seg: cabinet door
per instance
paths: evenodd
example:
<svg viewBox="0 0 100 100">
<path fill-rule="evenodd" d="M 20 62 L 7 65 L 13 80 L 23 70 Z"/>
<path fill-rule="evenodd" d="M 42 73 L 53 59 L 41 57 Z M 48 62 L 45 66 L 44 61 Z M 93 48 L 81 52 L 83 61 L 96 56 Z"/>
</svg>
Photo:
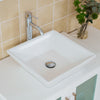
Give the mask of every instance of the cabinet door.
<svg viewBox="0 0 100 100">
<path fill-rule="evenodd" d="M 94 100 L 95 89 L 96 85 L 97 75 L 93 77 L 79 86 L 76 88 L 76 100 Z"/>
<path fill-rule="evenodd" d="M 57 100 L 61 100 L 61 97 L 57 98 L 59 99 L 55 99 Z"/>
<path fill-rule="evenodd" d="M 100 100 L 100 72 L 99 70 L 98 74 L 96 87 L 95 95 L 95 99 L 93 100 Z"/>
</svg>

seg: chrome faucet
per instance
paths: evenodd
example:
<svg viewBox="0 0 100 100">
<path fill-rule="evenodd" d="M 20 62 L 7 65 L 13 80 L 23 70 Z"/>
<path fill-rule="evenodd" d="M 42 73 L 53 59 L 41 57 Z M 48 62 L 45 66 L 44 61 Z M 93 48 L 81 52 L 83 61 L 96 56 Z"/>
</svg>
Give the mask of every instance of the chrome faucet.
<svg viewBox="0 0 100 100">
<path fill-rule="evenodd" d="M 41 28 L 32 22 L 32 17 L 36 18 L 34 15 L 33 17 L 31 12 L 27 12 L 25 13 L 26 25 L 27 36 L 27 40 L 31 40 L 32 38 L 32 29 L 33 27 L 37 29 L 40 33 L 40 35 L 43 35 L 44 34 Z"/>
</svg>

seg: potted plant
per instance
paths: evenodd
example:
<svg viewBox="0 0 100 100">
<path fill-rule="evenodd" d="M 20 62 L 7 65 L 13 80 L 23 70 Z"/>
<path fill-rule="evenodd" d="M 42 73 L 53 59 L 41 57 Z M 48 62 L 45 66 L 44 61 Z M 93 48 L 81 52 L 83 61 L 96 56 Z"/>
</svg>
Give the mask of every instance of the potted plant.
<svg viewBox="0 0 100 100">
<path fill-rule="evenodd" d="M 87 34 L 86 30 L 89 22 L 92 23 L 94 22 L 92 21 L 97 19 L 100 12 L 100 3 L 99 3 L 95 0 L 74 0 L 74 5 L 76 8 L 77 13 L 78 13 L 76 17 L 79 23 L 80 25 L 81 23 L 81 27 L 79 32 L 78 33 L 78 38 L 83 39 L 87 38 Z"/>
</svg>

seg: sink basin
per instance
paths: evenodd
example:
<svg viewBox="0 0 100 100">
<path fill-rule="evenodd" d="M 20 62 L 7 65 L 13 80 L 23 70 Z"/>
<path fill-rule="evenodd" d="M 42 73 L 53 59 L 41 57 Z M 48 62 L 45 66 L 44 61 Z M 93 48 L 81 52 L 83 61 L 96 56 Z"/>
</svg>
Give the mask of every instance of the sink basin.
<svg viewBox="0 0 100 100">
<path fill-rule="evenodd" d="M 96 55 L 85 48 L 79 45 L 71 40 L 65 36 L 61 34 L 54 30 L 47 33 L 42 36 L 37 37 L 29 41 L 28 41 L 8 50 L 8 54 L 13 58 L 28 72 L 32 75 L 36 77 L 36 79 L 37 79 L 46 86 L 49 87 L 53 86 L 70 76 L 71 76 L 72 72 L 78 71 L 78 70 L 82 65 L 87 63 L 92 60 L 92 59 L 96 57 Z"/>
</svg>

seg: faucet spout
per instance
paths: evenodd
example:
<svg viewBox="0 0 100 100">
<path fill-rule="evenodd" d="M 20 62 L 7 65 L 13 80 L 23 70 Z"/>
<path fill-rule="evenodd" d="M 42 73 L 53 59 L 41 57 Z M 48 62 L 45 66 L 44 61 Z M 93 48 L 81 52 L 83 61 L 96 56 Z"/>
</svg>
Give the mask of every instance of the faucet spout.
<svg viewBox="0 0 100 100">
<path fill-rule="evenodd" d="M 41 28 L 35 24 L 31 22 L 30 25 L 35 28 L 39 31 L 41 35 L 45 35 L 44 34 Z"/>
</svg>

